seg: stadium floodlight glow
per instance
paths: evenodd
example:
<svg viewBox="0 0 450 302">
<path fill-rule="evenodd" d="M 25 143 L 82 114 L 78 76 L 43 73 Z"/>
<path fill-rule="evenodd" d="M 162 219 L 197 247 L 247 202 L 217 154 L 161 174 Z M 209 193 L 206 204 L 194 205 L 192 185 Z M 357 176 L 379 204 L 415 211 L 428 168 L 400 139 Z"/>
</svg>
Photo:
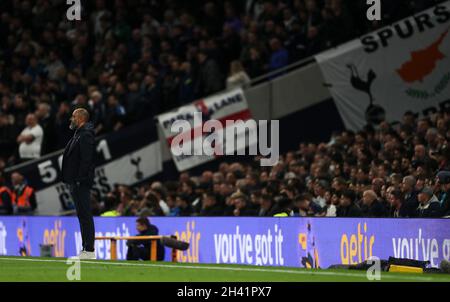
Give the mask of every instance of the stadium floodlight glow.
<svg viewBox="0 0 450 302">
<path fill-rule="evenodd" d="M 176 156 L 211 156 L 234 155 L 261 155 L 269 158 L 261 158 L 260 162 L 261 166 L 273 166 L 278 163 L 279 155 L 279 120 L 259 120 L 258 123 L 252 119 L 244 120 L 228 120 L 222 121 L 211 119 L 204 122 L 202 112 L 194 112 L 193 124 L 186 120 L 177 120 L 173 122 L 170 129 L 172 133 L 177 133 L 170 142 L 171 153 Z M 269 125 L 270 123 L 270 147 L 268 137 Z M 248 154 L 245 154 L 247 145 L 249 150 Z"/>
</svg>

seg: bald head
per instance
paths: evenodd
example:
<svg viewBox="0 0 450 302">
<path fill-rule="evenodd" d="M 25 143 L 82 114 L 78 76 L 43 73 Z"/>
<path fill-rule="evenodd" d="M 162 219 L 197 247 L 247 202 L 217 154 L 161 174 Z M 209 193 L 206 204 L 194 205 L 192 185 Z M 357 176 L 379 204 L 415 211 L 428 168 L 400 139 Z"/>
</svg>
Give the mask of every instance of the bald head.
<svg viewBox="0 0 450 302">
<path fill-rule="evenodd" d="M 77 129 L 81 127 L 87 122 L 89 121 L 89 113 L 86 109 L 82 108 L 77 108 L 79 109 L 74 110 L 72 114 L 70 126 L 71 131 L 72 130 Z"/>
<path fill-rule="evenodd" d="M 74 110 L 73 114 L 80 117 L 84 122 L 88 122 L 89 120 L 89 114 L 87 110 L 83 108 L 79 108 L 75 110 Z"/>
<path fill-rule="evenodd" d="M 31 113 L 26 116 L 25 122 L 28 127 L 34 127 L 37 123 L 37 119 L 35 114 Z"/>
<path fill-rule="evenodd" d="M 372 190 L 365 190 L 363 194 L 363 203 L 367 205 L 371 205 L 377 198 L 377 194 Z"/>
</svg>

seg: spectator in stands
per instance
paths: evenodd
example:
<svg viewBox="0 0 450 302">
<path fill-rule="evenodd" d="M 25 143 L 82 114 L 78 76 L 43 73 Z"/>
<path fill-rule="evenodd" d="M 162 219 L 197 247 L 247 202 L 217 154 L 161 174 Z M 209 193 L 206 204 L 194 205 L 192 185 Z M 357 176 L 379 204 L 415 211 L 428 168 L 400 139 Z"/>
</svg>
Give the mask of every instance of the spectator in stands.
<svg viewBox="0 0 450 302">
<path fill-rule="evenodd" d="M 56 109 L 55 126 L 57 149 L 63 148 L 71 136 L 68 125 L 72 106 L 84 106 L 92 111 L 99 134 L 104 134 L 223 89 L 227 79 L 222 76 L 229 73 L 230 62 L 241 60 L 245 72 L 252 78 L 286 65 L 307 55 L 311 55 L 352 38 L 364 35 L 368 30 L 395 22 L 399 18 L 431 5 L 434 1 L 389 2 L 382 20 L 375 25 L 355 16 L 365 16 L 366 7 L 353 5 L 348 1 L 323 1 L 311 0 L 289 1 L 249 1 L 244 4 L 233 2 L 209 2 L 199 9 L 177 1 L 168 3 L 153 1 L 150 5 L 139 1 L 86 3 L 84 21 L 76 23 L 64 22 L 65 6 L 50 6 L 44 1 L 28 6 L 30 11 L 45 11 L 53 17 L 43 23 L 41 14 L 28 14 L 24 23 L 18 1 L 0 1 L 0 9 L 4 13 L 0 21 L 0 31 L 6 38 L 0 41 L 0 147 L 6 137 L 6 146 L 14 132 L 13 146 L 0 149 L 9 166 L 18 162 L 8 152 L 19 149 L 16 138 L 25 125 L 26 114 L 42 111 L 35 104 L 46 103 Z M 258 202 L 246 201 L 249 209 L 261 215 L 291 214 L 293 197 L 299 194 L 313 194 L 329 211 L 337 203 L 343 192 L 349 189 L 359 198 L 366 191 L 372 189 L 382 201 L 401 186 L 406 199 L 397 210 L 400 217 L 406 208 L 413 217 L 418 206 L 417 191 L 429 185 L 437 169 L 446 170 L 450 156 L 444 149 L 449 143 L 450 110 L 444 109 L 418 120 L 413 112 L 406 112 L 398 128 L 384 121 L 377 128 L 365 127 L 358 132 L 346 131 L 335 133 L 328 144 L 303 143 L 298 149 L 282 156 L 282 163 L 271 168 L 262 168 L 248 164 L 221 164 L 212 184 L 183 173 L 179 180 L 159 201 L 171 196 L 182 196 L 187 202 L 186 212 L 196 215 L 201 211 L 204 192 L 214 191 L 218 204 L 223 206 L 223 214 L 232 216 L 236 202 L 228 197 L 237 192 L 270 197 Z M 152 216 L 160 213 L 144 195 L 158 192 L 144 183 L 136 196 L 128 191 L 128 206 L 117 211 L 119 194 L 113 199 L 104 196 L 105 210 L 118 215 L 128 215 L 142 211 Z M 333 191 L 317 194 L 316 189 L 322 180 L 331 181 Z M 438 196 L 445 206 L 445 192 Z M 170 187 L 167 183 L 162 183 L 162 192 Z M 345 206 L 337 212 L 349 212 Z M 322 210 L 315 215 L 328 215 Z M 44 141 L 48 134 L 44 128 Z"/>
<path fill-rule="evenodd" d="M 294 212 L 294 216 L 306 217 L 309 216 L 314 216 L 314 212 L 310 207 L 312 196 L 308 194 L 303 194 L 296 196 L 294 199 L 294 207 L 295 205 Z"/>
<path fill-rule="evenodd" d="M 104 119 L 102 123 L 104 127 L 104 131 L 108 132 L 113 131 L 117 131 L 123 127 L 125 122 L 126 113 L 125 109 L 119 102 L 116 95 L 112 94 L 108 98 L 106 111 Z"/>
<path fill-rule="evenodd" d="M 269 69 L 270 71 L 274 71 L 278 69 L 282 68 L 288 65 L 289 61 L 289 56 L 288 52 L 282 45 L 279 39 L 278 38 L 274 38 L 270 40 L 270 47 L 272 51 L 270 58 Z"/>
<path fill-rule="evenodd" d="M 272 210 L 274 202 L 272 196 L 264 194 L 263 194 L 260 199 L 260 208 L 259 206 L 258 216 L 263 217 L 270 217 L 274 215 L 275 213 L 272 212 Z"/>
<path fill-rule="evenodd" d="M 24 178 L 21 174 L 17 172 L 13 172 L 11 176 L 11 181 L 13 188 L 12 195 L 12 199 L 14 211 L 15 214 L 32 215 L 36 209 L 37 205 L 35 191 L 32 187 L 27 184 Z"/>
<path fill-rule="evenodd" d="M 199 65 L 199 75 L 198 84 L 196 89 L 196 93 L 199 97 L 213 94 L 220 91 L 224 88 L 223 80 L 223 76 L 217 63 L 214 59 L 209 57 L 206 51 L 199 51 L 197 56 L 197 60 Z"/>
<path fill-rule="evenodd" d="M 5 185 L 5 183 L 3 175 L 0 175 L 0 215 L 9 215 L 13 214 L 13 194 L 9 188 Z"/>
<path fill-rule="evenodd" d="M 195 83 L 194 77 L 192 71 L 192 67 L 190 62 L 183 62 L 180 66 L 179 70 L 180 76 L 179 94 L 178 99 L 178 103 L 181 105 L 191 102 L 195 100 L 195 86 L 194 81 Z"/>
<path fill-rule="evenodd" d="M 408 212 L 404 202 L 403 195 L 402 191 L 398 189 L 395 189 L 388 193 L 388 200 L 390 204 L 390 206 L 389 217 L 394 218 L 403 218 L 408 217 Z"/>
<path fill-rule="evenodd" d="M 22 162 L 32 159 L 38 159 L 41 155 L 41 150 L 44 133 L 42 127 L 38 123 L 37 119 L 35 115 L 30 113 L 26 118 L 26 126 L 18 137 L 16 142 L 19 143 L 19 155 Z"/>
<path fill-rule="evenodd" d="M 282 217 L 291 216 L 294 214 L 293 211 L 294 206 L 293 204 L 293 200 L 292 200 L 284 193 L 282 193 L 274 197 L 274 203 L 275 203 L 272 209 L 272 212 L 274 217 Z"/>
<path fill-rule="evenodd" d="M 120 202 L 117 196 L 111 192 L 109 192 L 104 199 L 103 203 L 104 203 L 102 214 L 99 216 L 108 217 L 116 217 L 121 215 L 122 213 L 119 212 L 119 206 Z"/>
<path fill-rule="evenodd" d="M 191 206 L 186 195 L 182 194 L 176 196 L 175 208 L 172 215 L 170 216 L 179 216 L 183 217 L 186 216 L 190 216 L 194 213 Z"/>
<path fill-rule="evenodd" d="M 408 217 L 415 217 L 417 207 L 419 206 L 418 197 L 417 198 L 418 193 L 415 189 L 416 180 L 414 176 L 410 175 L 409 175 L 405 177 L 404 176 L 401 189 L 404 196 L 405 207 L 406 207 L 408 213 Z"/>
<path fill-rule="evenodd" d="M 39 121 L 39 124 L 42 128 L 43 132 L 43 136 L 41 154 L 44 155 L 52 152 L 56 150 L 56 133 L 55 121 L 51 113 L 51 108 L 49 104 L 45 103 L 39 103 L 35 114 Z"/>
<path fill-rule="evenodd" d="M 442 194 L 440 199 L 441 211 L 443 216 L 449 216 L 450 214 L 450 172 L 448 171 L 440 171 L 436 176 L 438 183 L 442 188 Z"/>
<path fill-rule="evenodd" d="M 319 180 L 314 186 L 314 196 L 315 196 L 312 200 L 316 207 L 316 212 L 322 212 L 326 205 L 325 193 L 329 186 L 328 182 L 324 180 Z"/>
<path fill-rule="evenodd" d="M 165 216 L 164 213 L 159 204 L 159 200 L 157 196 L 152 192 L 151 191 L 147 191 L 144 198 L 141 202 L 138 213 L 139 216 L 147 217 L 148 216 Z"/>
<path fill-rule="evenodd" d="M 386 210 L 383 205 L 378 199 L 378 197 L 376 193 L 372 190 L 366 190 L 363 194 L 362 200 L 362 204 L 361 208 L 363 217 L 385 217 L 386 215 Z"/>
<path fill-rule="evenodd" d="M 340 203 L 337 212 L 337 217 L 360 217 L 362 216 L 362 212 L 360 208 L 355 202 L 355 192 L 351 190 L 345 190 L 342 194 L 340 199 Z"/>
<path fill-rule="evenodd" d="M 150 260 L 151 254 L 151 250 L 150 248 L 151 244 L 151 240 L 128 240 L 126 244 L 127 244 L 128 248 L 126 258 L 128 260 Z M 141 217 L 136 220 L 136 228 L 138 232 L 137 236 L 155 236 L 159 235 L 159 230 L 155 225 L 151 224 L 147 217 Z M 161 243 L 159 239 L 157 242 L 157 253 L 156 260 L 160 261 L 164 260 L 165 252 L 164 246 Z"/>
<path fill-rule="evenodd" d="M 256 211 L 252 209 L 249 205 L 248 197 L 246 195 L 239 191 L 235 192 L 230 198 L 234 206 L 233 215 L 236 216 L 255 216 L 257 215 Z"/>
<path fill-rule="evenodd" d="M 71 113 L 70 105 L 66 102 L 62 102 L 59 106 L 58 111 L 56 114 L 55 122 L 56 132 L 56 147 L 58 150 L 64 148 L 72 136 L 72 132 L 69 127 L 70 123 Z"/>
<path fill-rule="evenodd" d="M 159 205 L 165 215 L 169 215 L 170 211 L 170 209 L 168 205 L 165 200 L 167 194 L 164 187 L 161 182 L 156 182 L 152 183 L 150 192 L 151 192 L 157 197 L 159 201 Z"/>
<path fill-rule="evenodd" d="M 254 47 L 253 47 L 249 49 L 249 57 L 248 61 L 244 62 L 247 68 L 249 77 L 251 78 L 255 78 L 259 76 L 263 75 L 266 70 L 266 66 L 264 65 L 264 61 L 263 56 L 258 48 Z"/>
<path fill-rule="evenodd" d="M 218 203 L 215 194 L 211 193 L 204 193 L 202 197 L 202 208 L 199 214 L 199 216 L 223 216 L 223 208 Z"/>
<path fill-rule="evenodd" d="M 227 89 L 229 89 L 235 87 L 244 87 L 251 82 L 249 77 L 242 66 L 241 62 L 239 61 L 232 61 L 230 67 L 230 74 L 228 78 L 227 79 Z"/>
<path fill-rule="evenodd" d="M 336 204 L 334 204 L 333 201 L 333 195 L 335 195 L 337 199 L 338 195 L 332 190 L 328 189 L 325 193 L 324 197 L 326 201 L 326 205 L 325 206 L 322 210 L 323 211 L 318 213 L 314 216 L 323 217 L 336 217 L 337 213 L 336 214 L 337 210 L 336 205 L 339 201 L 335 200 Z"/>
<path fill-rule="evenodd" d="M 418 194 L 418 198 L 419 204 L 415 217 L 424 218 L 434 218 L 441 217 L 441 207 L 439 201 L 430 187 L 426 187 Z"/>
<path fill-rule="evenodd" d="M 0 112 L 0 157 L 8 161 L 14 154 L 14 150 L 16 149 L 16 144 L 17 132 L 16 127 L 12 124 L 10 120 L 10 116 L 9 116 L 4 113 Z"/>
</svg>

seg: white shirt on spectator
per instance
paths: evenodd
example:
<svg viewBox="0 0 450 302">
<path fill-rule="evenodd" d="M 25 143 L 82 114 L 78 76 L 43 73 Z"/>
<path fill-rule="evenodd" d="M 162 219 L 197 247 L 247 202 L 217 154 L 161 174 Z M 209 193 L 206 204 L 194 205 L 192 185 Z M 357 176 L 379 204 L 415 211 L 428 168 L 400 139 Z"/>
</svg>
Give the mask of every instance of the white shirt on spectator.
<svg viewBox="0 0 450 302">
<path fill-rule="evenodd" d="M 326 199 L 320 196 L 316 196 L 318 197 L 313 198 L 313 202 L 314 202 L 318 205 L 323 208 L 324 206 L 325 208 L 326 203 Z"/>
<path fill-rule="evenodd" d="M 159 206 L 160 206 L 164 214 L 167 216 L 170 214 L 170 209 L 166 202 L 164 200 L 160 200 L 159 202 Z"/>
<path fill-rule="evenodd" d="M 42 127 L 38 124 L 33 127 L 26 127 L 21 133 L 21 135 L 32 135 L 35 139 L 30 143 L 22 142 L 19 146 L 19 152 L 20 158 L 25 159 L 38 158 L 40 157 L 42 140 L 43 140 L 43 131 Z"/>
<path fill-rule="evenodd" d="M 241 87 L 247 84 L 251 81 L 248 75 L 243 71 L 241 71 L 227 78 L 227 88 Z"/>
<path fill-rule="evenodd" d="M 329 217 L 335 217 L 337 216 L 336 211 L 336 206 L 331 204 L 327 208 L 326 215 L 324 216 Z"/>
</svg>

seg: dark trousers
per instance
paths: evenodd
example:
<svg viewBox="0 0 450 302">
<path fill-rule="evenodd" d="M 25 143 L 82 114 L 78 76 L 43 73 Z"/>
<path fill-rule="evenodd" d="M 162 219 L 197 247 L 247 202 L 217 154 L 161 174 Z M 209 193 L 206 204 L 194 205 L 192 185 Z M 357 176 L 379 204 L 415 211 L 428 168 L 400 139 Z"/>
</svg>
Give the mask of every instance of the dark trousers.
<svg viewBox="0 0 450 302">
<path fill-rule="evenodd" d="M 135 245 L 130 245 L 128 248 L 126 259 L 129 260 L 149 260 L 150 258 L 150 253 L 149 248 L 144 247 Z"/>
<path fill-rule="evenodd" d="M 74 202 L 80 226 L 82 241 L 83 250 L 88 251 L 94 251 L 95 241 L 95 234 L 94 221 L 91 207 L 90 196 L 90 185 L 81 184 L 79 185 L 70 185 L 70 191 L 72 195 Z"/>
</svg>

